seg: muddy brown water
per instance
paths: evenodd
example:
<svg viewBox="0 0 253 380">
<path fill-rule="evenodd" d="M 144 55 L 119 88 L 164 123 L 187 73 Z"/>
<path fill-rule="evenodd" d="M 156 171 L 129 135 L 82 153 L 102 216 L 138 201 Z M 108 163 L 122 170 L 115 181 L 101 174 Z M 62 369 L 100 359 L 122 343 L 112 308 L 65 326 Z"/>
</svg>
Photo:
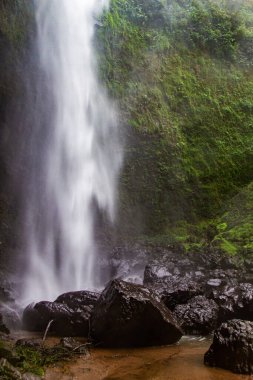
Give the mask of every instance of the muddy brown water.
<svg viewBox="0 0 253 380">
<path fill-rule="evenodd" d="M 228 371 L 204 366 L 203 361 L 203 357 L 211 343 L 211 339 L 183 337 L 177 345 L 162 347 L 135 349 L 91 349 L 89 357 L 80 357 L 72 361 L 65 362 L 53 367 L 49 368 L 46 373 L 45 380 L 147 380 L 241 380 L 253 380 L 253 376 L 236 375 Z"/>
</svg>

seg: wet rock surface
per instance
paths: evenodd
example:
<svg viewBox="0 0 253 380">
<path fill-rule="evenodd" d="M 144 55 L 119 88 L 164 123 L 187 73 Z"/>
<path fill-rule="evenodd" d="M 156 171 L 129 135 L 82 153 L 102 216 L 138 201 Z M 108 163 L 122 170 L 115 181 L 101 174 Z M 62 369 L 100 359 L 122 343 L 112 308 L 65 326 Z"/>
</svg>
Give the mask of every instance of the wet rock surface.
<svg viewBox="0 0 253 380">
<path fill-rule="evenodd" d="M 91 335 L 95 344 L 105 347 L 131 347 L 150 346 L 170 344 L 177 342 L 182 337 L 182 332 L 173 316 L 166 307 L 152 291 L 139 285 L 131 284 L 121 280 L 112 280 L 102 293 L 93 311 L 91 319 Z"/>
<path fill-rule="evenodd" d="M 205 364 L 212 367 L 218 367 L 230 370 L 235 373 L 246 374 L 253 375 L 253 322 L 240 320 L 232 320 L 222 324 L 219 329 L 215 331 L 212 345 L 211 346 L 205 355 L 204 360 Z"/>
<path fill-rule="evenodd" d="M 213 290 L 209 296 L 219 305 L 219 321 L 222 322 L 227 320 L 236 318 L 239 319 L 253 320 L 253 285 L 249 283 L 243 283 L 234 285 L 230 284 L 226 285 L 219 289 Z"/>
<path fill-rule="evenodd" d="M 246 267 L 238 268 L 231 259 L 218 253 L 213 252 L 194 255 L 177 252 L 177 253 L 167 250 L 163 250 L 163 252 L 159 252 L 159 256 L 146 265 L 144 272 L 144 284 L 158 294 L 169 309 L 173 311 L 177 308 L 176 317 L 179 317 L 182 325 L 188 333 L 194 334 L 198 332 L 204 333 L 212 331 L 212 328 L 227 320 L 235 318 L 249 319 L 253 319 L 253 282 L 251 274 L 248 272 Z M 201 308 L 199 302 L 195 303 L 195 297 L 203 295 L 209 300 L 204 302 L 204 310 L 200 312 Z M 215 301 L 213 310 L 211 310 L 212 301 Z M 202 327 L 201 329 L 198 320 L 202 320 Z M 248 284 L 244 279 L 248 279 Z M 203 327 L 206 322 L 206 328 Z M 217 306 L 219 310 L 217 314 Z"/>
<path fill-rule="evenodd" d="M 217 327 L 218 319 L 218 315 L 219 309 L 217 304 L 212 300 L 208 299 L 204 296 L 197 296 L 189 300 L 187 304 L 175 306 L 174 314 L 177 318 L 179 323 L 185 334 L 202 335 L 206 335 L 210 333 Z"/>
<path fill-rule="evenodd" d="M 58 297 L 56 301 L 52 302 L 44 301 L 29 305 L 24 311 L 23 316 L 23 324 L 26 329 L 32 331 L 45 331 L 51 320 L 50 331 L 60 336 L 83 336 L 87 337 L 89 334 L 89 321 L 92 310 L 98 297 L 97 293 L 82 291 L 79 292 L 72 292 L 64 294 Z"/>
<path fill-rule="evenodd" d="M 88 307 L 93 308 L 96 303 L 100 295 L 99 293 L 87 291 L 83 290 L 84 291 L 77 291 L 65 293 L 59 296 L 54 302 L 64 304 L 74 310 L 83 309 L 88 306 Z"/>
<path fill-rule="evenodd" d="M 184 304 L 188 302 L 192 298 L 198 295 L 203 295 L 203 289 L 201 285 L 194 281 L 187 279 L 189 278 L 184 278 L 172 277 L 169 281 L 167 280 L 163 290 L 160 293 L 161 299 L 170 310 L 174 310 L 177 305 Z"/>
<path fill-rule="evenodd" d="M 109 261 L 109 265 L 111 269 L 110 277 L 107 282 L 115 278 L 119 278 L 128 282 L 140 284 L 144 283 L 143 282 L 143 275 L 144 269 L 148 262 L 149 250 L 148 248 L 137 244 L 133 246 L 127 246 L 129 245 L 112 247 L 110 256 Z M 108 269 L 108 260 L 105 264 Z"/>
<path fill-rule="evenodd" d="M 143 247 L 137 245 L 130 247 L 115 247 L 106 265 L 111 267 L 111 278 L 116 277 L 131 283 L 140 283 L 142 277 L 144 286 L 152 291 L 166 306 L 170 311 L 175 312 L 175 317 L 179 319 L 184 331 L 191 334 L 207 334 L 224 321 L 235 318 L 248 319 L 253 319 L 253 281 L 245 267 L 239 269 L 230 258 L 222 256 L 219 252 L 205 252 L 196 254 L 186 253 L 158 247 Z M 100 296 L 97 292 L 82 291 L 61 294 L 54 302 L 40 302 L 27 308 L 24 313 L 23 320 L 25 328 L 34 331 L 45 331 L 46 327 L 50 320 L 54 320 L 49 330 L 61 336 L 67 335 L 72 336 L 88 336 L 90 328 L 90 316 Z M 202 295 L 206 298 L 197 298 Z M 244 278 L 248 279 L 247 284 Z"/>
</svg>

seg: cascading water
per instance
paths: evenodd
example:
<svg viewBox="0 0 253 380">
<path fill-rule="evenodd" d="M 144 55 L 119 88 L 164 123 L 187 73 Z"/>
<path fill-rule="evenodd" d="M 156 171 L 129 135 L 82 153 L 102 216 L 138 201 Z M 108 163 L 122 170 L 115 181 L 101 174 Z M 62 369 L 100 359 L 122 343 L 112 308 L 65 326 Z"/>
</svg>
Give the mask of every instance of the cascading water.
<svg viewBox="0 0 253 380">
<path fill-rule="evenodd" d="M 27 229 L 26 234 L 27 266 L 25 273 L 25 286 L 22 297 L 26 300 L 54 299 L 58 295 L 66 291 L 91 288 L 96 286 L 95 274 L 96 250 L 94 239 L 94 222 L 93 207 L 95 202 L 101 210 L 106 211 L 111 219 L 113 219 L 115 203 L 117 176 L 121 163 L 121 150 L 118 142 L 117 123 L 113 105 L 109 103 L 104 91 L 98 82 L 93 44 L 95 28 L 95 18 L 108 2 L 101 0 L 35 0 L 36 18 L 37 22 L 39 59 L 48 91 L 53 96 L 49 118 L 51 127 L 49 142 L 43 152 L 43 165 L 44 173 L 38 190 L 38 184 L 31 187 L 34 194 L 27 208 Z M 44 114 L 37 116 L 43 118 Z M 33 201 L 37 198 L 37 204 Z"/>
</svg>

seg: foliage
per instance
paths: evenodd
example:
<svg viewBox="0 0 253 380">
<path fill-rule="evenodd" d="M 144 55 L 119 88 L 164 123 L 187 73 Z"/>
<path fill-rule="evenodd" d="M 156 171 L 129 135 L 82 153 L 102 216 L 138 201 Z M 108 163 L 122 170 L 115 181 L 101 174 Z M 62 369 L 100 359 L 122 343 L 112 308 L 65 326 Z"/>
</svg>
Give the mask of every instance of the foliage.
<svg viewBox="0 0 253 380">
<path fill-rule="evenodd" d="M 15 351 L 18 356 L 20 360 L 18 366 L 24 373 L 27 372 L 33 373 L 39 376 L 44 376 L 44 369 L 48 366 L 56 363 L 56 362 L 68 359 L 74 355 L 74 353 L 72 353 L 68 350 L 63 347 L 59 346 L 51 348 L 42 347 L 34 348 L 27 347 L 21 346 L 22 347 L 17 347 Z"/>
<path fill-rule="evenodd" d="M 174 0 L 154 1 L 137 1 L 112 0 L 110 9 L 102 16 L 98 34 L 99 57 L 102 77 L 111 95 L 118 100 L 122 122 L 125 126 L 126 153 L 125 164 L 121 179 L 120 200 L 120 216 L 122 233 L 133 236 L 141 233 L 165 236 L 181 221 L 191 225 L 197 225 L 206 219 L 206 223 L 219 215 L 222 205 L 242 187 L 248 184 L 253 178 L 253 107 L 252 96 L 253 86 L 252 55 L 248 46 L 253 37 L 253 1 L 245 1 L 241 5 L 236 1 L 194 0 Z M 187 245 L 200 243 L 184 241 Z"/>
<path fill-rule="evenodd" d="M 176 39 L 183 39 L 188 45 L 192 49 L 196 48 L 209 53 L 210 55 L 221 58 L 230 59 L 234 58 L 241 40 L 245 34 L 245 20 L 238 11 L 237 7 L 233 6 L 233 2 L 229 1 L 224 1 L 220 2 L 212 0 L 189 0 L 178 2 L 171 0 L 167 0 L 167 8 L 169 21 L 168 25 L 171 32 L 180 36 Z"/>
<path fill-rule="evenodd" d="M 229 201 L 226 211 L 219 220 L 218 226 L 223 225 L 227 227 L 223 229 L 218 229 L 218 234 L 214 237 L 213 243 L 215 246 L 220 248 L 227 253 L 238 254 L 246 259 L 249 258 L 253 258 L 253 181 L 252 183 L 239 192 L 233 199 Z"/>
</svg>

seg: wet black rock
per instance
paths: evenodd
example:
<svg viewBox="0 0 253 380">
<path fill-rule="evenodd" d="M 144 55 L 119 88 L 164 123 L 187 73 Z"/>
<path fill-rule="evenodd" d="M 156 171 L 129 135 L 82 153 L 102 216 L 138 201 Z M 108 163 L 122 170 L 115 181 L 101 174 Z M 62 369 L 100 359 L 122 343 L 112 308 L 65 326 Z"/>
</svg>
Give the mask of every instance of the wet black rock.
<svg viewBox="0 0 253 380">
<path fill-rule="evenodd" d="M 35 308 L 36 303 L 31 303 L 24 309 L 22 317 L 22 328 L 28 331 L 42 331 L 42 330 L 44 326 L 42 326 L 41 327 L 40 316 L 38 312 Z"/>
<path fill-rule="evenodd" d="M 23 339 L 18 339 L 15 344 L 17 348 L 18 347 L 34 348 L 38 348 L 42 346 L 42 339 L 31 339 L 21 338 Z"/>
<path fill-rule="evenodd" d="M 133 347 L 171 344 L 176 342 L 182 337 L 182 332 L 176 321 L 171 313 L 155 294 L 150 290 L 139 285 L 129 283 L 119 280 L 114 280 L 110 282 L 102 293 L 93 311 L 91 319 L 91 332 L 94 343 L 101 346 L 108 347 Z"/>
<path fill-rule="evenodd" d="M 145 269 L 144 276 L 144 285 L 155 291 L 160 296 L 162 300 L 169 309 L 173 311 L 177 304 L 185 304 L 189 300 L 195 296 L 203 294 L 203 288 L 201 283 L 194 280 L 194 276 L 190 277 L 192 273 L 188 272 L 187 275 L 183 272 L 182 266 L 179 270 L 179 266 L 172 262 L 165 265 L 147 265 Z M 189 267 L 190 264 L 187 259 L 181 261 L 184 263 L 184 269 Z"/>
<path fill-rule="evenodd" d="M 168 252 L 166 263 L 162 263 L 157 260 L 157 261 L 146 266 L 144 272 L 144 278 L 143 282 L 145 286 L 152 287 L 160 287 L 165 285 L 173 279 L 181 278 L 182 279 L 184 278 L 189 280 L 190 279 L 194 280 L 194 278 L 200 276 L 200 277 L 204 276 L 202 270 L 204 270 L 203 266 L 197 265 L 190 260 L 190 258 L 180 255 L 176 256 L 173 252 Z"/>
<path fill-rule="evenodd" d="M 84 310 L 84 308 L 79 309 L 76 311 L 70 308 L 65 304 L 53 302 L 42 301 L 34 305 L 30 305 L 24 310 L 23 317 L 23 322 L 24 328 L 30 331 L 45 331 L 50 321 L 52 321 L 50 327 L 49 331 L 54 333 L 60 336 L 88 336 L 89 331 L 89 327 L 90 309 Z"/>
<path fill-rule="evenodd" d="M 235 319 L 224 323 L 215 331 L 212 345 L 204 357 L 204 363 L 209 366 L 223 368 L 236 373 L 253 375 L 253 322 L 240 320 Z"/>
<path fill-rule="evenodd" d="M 190 280 L 186 278 L 176 278 L 173 276 L 170 281 L 166 280 L 166 286 L 164 283 L 164 290 L 160 293 L 162 300 L 169 309 L 173 311 L 177 305 L 186 303 L 195 296 L 203 294 L 203 290 L 200 284 L 194 281 Z"/>
<path fill-rule="evenodd" d="M 233 285 L 231 283 L 224 286 L 213 290 L 210 294 L 210 297 L 215 300 L 219 307 L 219 319 L 221 322 L 225 321 L 229 319 L 244 319 L 253 320 L 253 285 L 249 283 L 245 283 Z"/>
<path fill-rule="evenodd" d="M 71 292 L 65 293 L 59 296 L 54 302 L 64 304 L 71 308 L 71 309 L 76 311 L 79 309 L 86 309 L 87 306 L 91 308 L 93 308 L 97 301 L 100 295 L 99 293 L 87 291 L 73 291 L 75 292 Z"/>
<path fill-rule="evenodd" d="M 144 286 L 154 286 L 158 283 L 163 281 L 170 276 L 186 277 L 196 281 L 200 280 L 204 283 L 210 279 L 214 279 L 237 278 L 244 275 L 241 270 L 239 273 L 231 259 L 219 252 L 209 251 L 211 252 L 201 252 L 197 254 L 193 253 L 187 253 L 178 251 L 172 251 L 169 249 L 161 249 L 155 248 L 157 254 L 151 250 L 148 255 L 154 259 L 146 265 L 144 273 Z"/>
<path fill-rule="evenodd" d="M 97 301 L 99 294 L 94 292 L 86 291 L 75 291 L 62 294 L 53 302 L 44 301 L 34 304 L 28 305 L 23 314 L 23 324 L 25 329 L 32 331 L 45 331 L 46 328 L 49 322 L 52 321 L 49 331 L 55 333 L 60 336 L 83 336 L 87 337 L 89 333 L 89 321 L 91 313 Z"/>
<path fill-rule="evenodd" d="M 217 327 L 218 315 L 219 309 L 217 304 L 212 300 L 210 300 L 203 296 L 197 296 L 189 300 L 187 304 L 175 306 L 174 314 L 178 320 L 181 327 L 186 334 L 203 335 L 207 335 Z"/>
<path fill-rule="evenodd" d="M 145 286 L 156 289 L 162 290 L 175 285 L 179 282 L 186 288 L 188 282 L 196 283 L 194 285 L 196 291 L 194 295 L 204 294 L 209 295 L 214 290 L 228 284 L 233 285 L 237 285 L 240 278 L 238 271 L 234 269 L 212 269 L 208 263 L 205 265 L 192 258 L 192 262 L 189 258 L 176 258 L 171 256 L 170 261 L 165 264 L 150 264 L 145 267 L 143 282 Z"/>
<path fill-rule="evenodd" d="M 175 273 L 175 264 L 172 262 L 165 265 L 147 265 L 145 268 L 144 273 L 144 277 L 143 282 L 144 286 L 157 286 L 164 283 L 168 278 L 172 277 Z M 178 274 L 177 271 L 176 274 Z"/>
</svg>

